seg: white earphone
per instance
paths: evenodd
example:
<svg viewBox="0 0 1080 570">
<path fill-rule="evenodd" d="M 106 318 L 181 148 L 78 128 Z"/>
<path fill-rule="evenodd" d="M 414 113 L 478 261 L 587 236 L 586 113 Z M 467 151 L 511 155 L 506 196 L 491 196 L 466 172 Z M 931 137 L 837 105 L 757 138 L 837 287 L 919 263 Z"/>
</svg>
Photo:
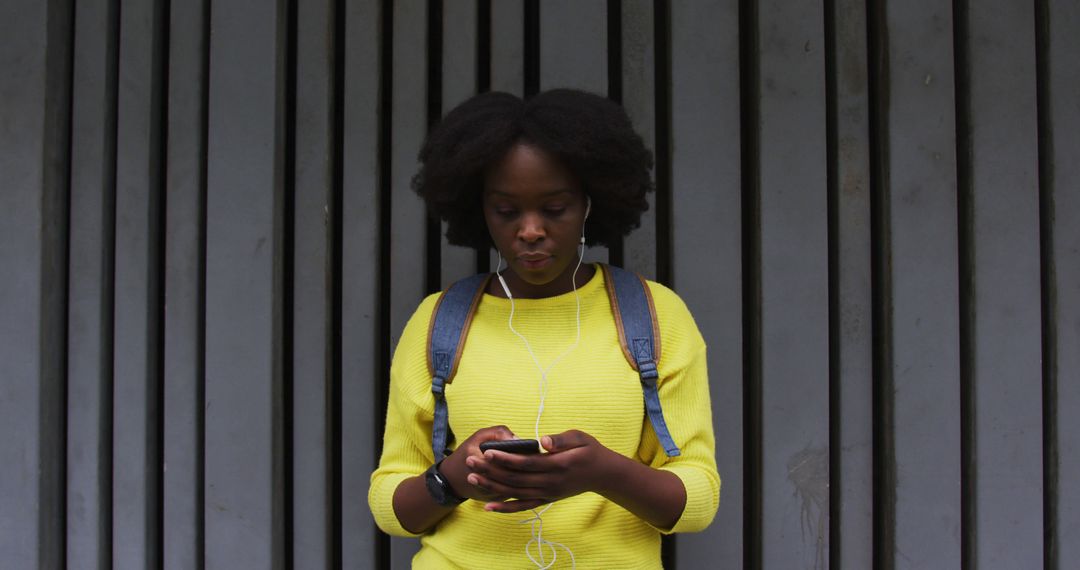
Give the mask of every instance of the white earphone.
<svg viewBox="0 0 1080 570">
<path fill-rule="evenodd" d="M 501 267 L 503 259 L 500 253 L 498 265 L 496 271 L 496 276 L 505 294 L 508 299 L 512 300 L 513 298 L 508 286 L 503 277 L 501 273 Z"/>
<path fill-rule="evenodd" d="M 580 241 L 583 247 L 585 243 L 585 224 L 591 211 L 591 198 L 586 194 L 586 207 L 584 216 L 583 220 L 582 233 Z"/>
<path fill-rule="evenodd" d="M 508 320 L 508 328 L 521 340 L 540 374 L 540 400 L 534 427 L 535 437 L 539 442 L 540 436 L 540 421 L 544 410 L 547 387 L 547 374 L 560 361 L 579 346 L 581 335 L 581 304 L 576 285 L 576 276 L 581 265 L 585 249 L 585 223 L 591 211 L 591 198 L 586 194 L 586 205 L 580 240 L 579 259 L 571 276 L 571 280 L 576 306 L 576 338 L 570 346 L 545 367 L 541 365 L 527 338 L 514 328 L 513 323 L 515 308 L 513 297 L 508 286 L 501 273 L 503 259 L 501 252 L 495 274 L 506 296 L 510 301 L 510 314 Z M 530 524 L 533 536 L 525 546 L 526 556 L 541 570 L 546 570 L 556 563 L 558 548 L 563 549 L 570 556 L 572 568 L 576 568 L 576 561 L 572 550 L 565 545 L 543 538 L 542 531 L 543 525 L 541 516 L 554 504 L 550 503 L 539 510 L 532 509 L 534 517 L 518 522 Z M 534 543 L 536 547 L 537 556 L 529 549 Z M 545 553 L 545 547 L 551 557 L 549 562 Z"/>
</svg>

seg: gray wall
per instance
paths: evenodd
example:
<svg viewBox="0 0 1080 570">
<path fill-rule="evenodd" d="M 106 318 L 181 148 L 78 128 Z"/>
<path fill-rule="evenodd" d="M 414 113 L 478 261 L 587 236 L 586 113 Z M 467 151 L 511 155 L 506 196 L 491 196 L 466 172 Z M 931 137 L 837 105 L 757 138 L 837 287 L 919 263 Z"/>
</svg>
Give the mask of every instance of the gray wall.
<svg viewBox="0 0 1080 570">
<path fill-rule="evenodd" d="M 678 568 L 1066 568 L 1080 553 L 1080 455 L 1080 66 L 1080 5 L 1071 0 L 907 0 L 527 1 L 161 0 L 0 0 L 0 434 L 0 568 L 404 568 L 417 543 L 379 535 L 366 508 L 367 480 L 379 453 L 389 357 L 405 321 L 423 294 L 490 265 L 490 254 L 448 246 L 408 187 L 425 130 L 442 112 L 481 89 L 526 93 L 557 86 L 581 86 L 622 102 L 657 155 L 657 192 L 640 231 L 595 255 L 673 286 L 689 304 L 708 342 L 722 497 L 716 521 L 706 532 L 665 542 L 666 561 Z"/>
</svg>

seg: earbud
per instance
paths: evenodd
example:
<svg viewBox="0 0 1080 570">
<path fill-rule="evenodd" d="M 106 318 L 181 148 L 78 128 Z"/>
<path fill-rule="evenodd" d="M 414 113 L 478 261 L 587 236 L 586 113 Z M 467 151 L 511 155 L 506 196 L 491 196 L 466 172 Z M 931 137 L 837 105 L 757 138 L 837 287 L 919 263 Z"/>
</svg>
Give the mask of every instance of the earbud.
<svg viewBox="0 0 1080 570">
<path fill-rule="evenodd" d="M 583 221 L 582 234 L 580 239 L 580 243 L 584 246 L 585 242 L 585 229 L 584 222 L 587 221 L 589 215 L 591 210 L 591 198 L 586 194 L 586 207 L 584 216 Z"/>
</svg>

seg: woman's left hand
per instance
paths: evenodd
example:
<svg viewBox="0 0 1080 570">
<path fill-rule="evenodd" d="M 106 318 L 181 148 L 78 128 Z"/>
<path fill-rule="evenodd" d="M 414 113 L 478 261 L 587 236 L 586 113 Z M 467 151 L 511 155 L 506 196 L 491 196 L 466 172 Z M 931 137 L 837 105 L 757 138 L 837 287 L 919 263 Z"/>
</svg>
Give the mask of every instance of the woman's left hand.
<svg viewBox="0 0 1080 570">
<path fill-rule="evenodd" d="M 513 513 L 535 508 L 544 504 L 589 491 L 600 492 L 603 484 L 618 461 L 627 459 L 605 447 L 589 434 L 578 430 L 570 430 L 563 433 L 541 437 L 541 444 L 548 453 L 528 455 L 519 455 L 490 450 L 480 457 L 472 456 L 465 461 L 471 472 L 467 477 L 468 482 L 495 496 L 511 498 L 515 500 L 489 502 L 485 506 L 486 510 L 505 513 Z"/>
</svg>

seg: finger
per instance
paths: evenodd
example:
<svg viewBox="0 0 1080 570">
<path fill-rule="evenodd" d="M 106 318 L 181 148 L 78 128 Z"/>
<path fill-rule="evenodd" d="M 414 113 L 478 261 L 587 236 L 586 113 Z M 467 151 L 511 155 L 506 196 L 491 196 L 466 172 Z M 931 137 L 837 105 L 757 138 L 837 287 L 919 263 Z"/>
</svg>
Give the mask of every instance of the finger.
<svg viewBox="0 0 1080 570">
<path fill-rule="evenodd" d="M 554 467 L 549 457 L 544 454 L 513 454 L 496 450 L 488 450 L 482 456 L 484 461 L 491 466 L 506 470 L 530 472 L 546 472 L 551 471 Z"/>
<path fill-rule="evenodd" d="M 548 503 L 548 501 L 541 499 L 529 499 L 527 500 L 515 500 L 499 502 L 489 502 L 484 505 L 484 511 L 503 513 L 504 514 L 515 513 L 538 508 Z"/>
<path fill-rule="evenodd" d="M 482 492 L 491 494 L 498 497 L 506 499 L 538 499 L 544 496 L 540 489 L 524 487 L 512 487 L 478 474 L 472 473 L 467 477 L 468 482 Z"/>
<path fill-rule="evenodd" d="M 480 438 L 480 441 L 517 439 L 512 431 L 506 425 L 498 425 L 496 426 L 492 426 L 480 431 L 484 432 L 484 437 Z"/>
<path fill-rule="evenodd" d="M 508 494 L 501 494 L 490 491 L 486 479 L 481 478 L 477 480 L 473 475 L 469 475 L 465 480 L 473 490 L 473 496 L 482 501 L 508 501 L 514 498 Z"/>
<path fill-rule="evenodd" d="M 471 456 L 466 459 L 466 465 L 469 470 L 467 474 L 472 473 L 479 474 L 485 476 L 490 476 L 490 474 L 494 468 L 492 464 L 488 461 L 486 459 L 485 455 L 478 455 L 474 456 Z"/>
<path fill-rule="evenodd" d="M 505 468 L 495 463 L 474 458 L 469 458 L 470 471 L 496 483 L 499 483 L 507 487 L 518 489 L 525 488 L 543 488 L 548 485 L 551 478 L 551 473 L 543 471 L 533 471 Z"/>
<path fill-rule="evenodd" d="M 499 425 L 480 429 L 471 436 L 466 443 L 467 454 L 471 456 L 478 456 L 482 453 L 479 448 L 480 444 L 487 441 L 516 439 L 515 435 L 506 425 Z"/>
<path fill-rule="evenodd" d="M 588 440 L 583 433 L 577 430 L 571 430 L 557 434 L 546 435 L 541 438 L 541 443 L 546 450 L 550 452 L 557 452 L 584 446 L 588 444 Z"/>
</svg>

